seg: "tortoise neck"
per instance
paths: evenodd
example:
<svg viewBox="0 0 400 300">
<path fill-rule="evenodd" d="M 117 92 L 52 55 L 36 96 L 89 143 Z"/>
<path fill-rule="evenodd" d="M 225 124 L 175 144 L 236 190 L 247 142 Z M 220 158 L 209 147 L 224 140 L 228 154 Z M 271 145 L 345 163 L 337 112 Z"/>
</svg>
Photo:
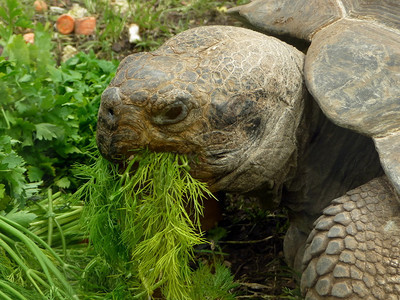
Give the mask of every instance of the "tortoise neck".
<svg viewBox="0 0 400 300">
<path fill-rule="evenodd" d="M 310 98 L 306 104 L 302 123 L 298 131 L 299 154 L 297 160 L 297 168 L 292 180 L 286 182 L 282 199 L 282 203 L 294 212 L 308 215 L 311 223 L 306 225 L 311 226 L 313 221 L 332 200 L 343 195 L 348 191 L 367 182 L 372 179 L 383 174 L 377 153 L 371 139 L 334 124 L 324 115 L 316 103 Z"/>
</svg>

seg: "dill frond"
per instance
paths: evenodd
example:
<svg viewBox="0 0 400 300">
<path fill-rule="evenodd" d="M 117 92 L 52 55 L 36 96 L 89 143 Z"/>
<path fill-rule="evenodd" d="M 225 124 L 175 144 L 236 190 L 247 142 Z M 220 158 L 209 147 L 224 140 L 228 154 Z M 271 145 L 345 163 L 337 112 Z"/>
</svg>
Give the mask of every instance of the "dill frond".
<svg viewBox="0 0 400 300">
<path fill-rule="evenodd" d="M 190 293 L 193 272 L 189 265 L 193 258 L 193 247 L 206 241 L 202 237 L 199 218 L 203 212 L 202 198 L 212 196 L 204 184 L 192 178 L 189 173 L 189 163 L 186 156 L 170 153 L 157 153 L 146 150 L 137 151 L 123 173 L 119 174 L 115 166 L 100 157 L 90 166 L 81 166 L 78 176 L 89 181 L 76 193 L 76 197 L 87 202 L 83 216 L 84 224 L 89 233 L 90 240 L 97 252 L 117 268 L 129 266 L 135 279 L 128 285 L 135 298 L 151 296 L 156 289 L 160 288 L 166 299 L 191 299 Z M 190 205 L 190 214 L 187 210 Z"/>
</svg>

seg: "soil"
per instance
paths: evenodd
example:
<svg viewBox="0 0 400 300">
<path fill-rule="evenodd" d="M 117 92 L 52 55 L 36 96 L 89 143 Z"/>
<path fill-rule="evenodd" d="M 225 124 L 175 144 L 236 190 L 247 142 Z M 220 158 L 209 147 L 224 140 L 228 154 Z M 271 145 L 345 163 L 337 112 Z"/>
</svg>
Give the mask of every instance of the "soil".
<svg viewBox="0 0 400 300">
<path fill-rule="evenodd" d="M 290 297 L 284 289 L 293 290 L 291 299 L 295 299 L 299 294 L 295 278 L 298 277 L 285 263 L 283 252 L 283 241 L 287 226 L 287 217 L 285 211 L 278 209 L 274 211 L 267 211 L 261 207 L 258 199 L 234 195 L 229 195 L 221 198 L 222 206 L 222 219 L 216 228 L 209 230 L 208 237 L 212 242 L 211 249 L 226 254 L 221 256 L 226 266 L 230 267 L 231 271 L 239 285 L 233 292 L 237 295 L 236 299 L 280 299 Z"/>
</svg>

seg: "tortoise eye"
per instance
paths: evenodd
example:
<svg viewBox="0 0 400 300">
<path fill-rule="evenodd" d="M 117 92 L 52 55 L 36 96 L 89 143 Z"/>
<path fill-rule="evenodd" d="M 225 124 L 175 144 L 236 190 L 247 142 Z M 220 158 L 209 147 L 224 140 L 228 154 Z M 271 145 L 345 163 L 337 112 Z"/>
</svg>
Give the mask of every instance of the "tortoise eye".
<svg viewBox="0 0 400 300">
<path fill-rule="evenodd" d="M 169 105 L 164 108 L 160 111 L 155 114 L 152 118 L 153 122 L 158 125 L 165 125 L 174 124 L 179 122 L 186 118 L 188 114 L 188 109 L 186 105 L 181 101 L 176 101 L 176 102 Z"/>
</svg>

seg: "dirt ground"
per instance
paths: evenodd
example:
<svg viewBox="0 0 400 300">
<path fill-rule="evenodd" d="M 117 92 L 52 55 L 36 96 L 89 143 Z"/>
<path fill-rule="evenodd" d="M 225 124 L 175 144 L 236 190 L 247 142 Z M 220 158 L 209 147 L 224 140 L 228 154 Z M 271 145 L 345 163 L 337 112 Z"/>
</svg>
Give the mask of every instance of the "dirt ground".
<svg viewBox="0 0 400 300">
<path fill-rule="evenodd" d="M 283 252 L 283 241 L 287 226 L 287 216 L 283 210 L 268 211 L 260 207 L 258 199 L 234 195 L 227 195 L 223 201 L 222 219 L 219 223 L 218 227 L 210 230 L 207 238 L 211 240 L 215 239 L 215 251 L 224 253 L 222 257 L 225 265 L 229 266 L 239 285 L 234 291 L 238 299 L 300 299 L 300 293 L 295 279 L 300 277 L 285 264 Z"/>
</svg>

